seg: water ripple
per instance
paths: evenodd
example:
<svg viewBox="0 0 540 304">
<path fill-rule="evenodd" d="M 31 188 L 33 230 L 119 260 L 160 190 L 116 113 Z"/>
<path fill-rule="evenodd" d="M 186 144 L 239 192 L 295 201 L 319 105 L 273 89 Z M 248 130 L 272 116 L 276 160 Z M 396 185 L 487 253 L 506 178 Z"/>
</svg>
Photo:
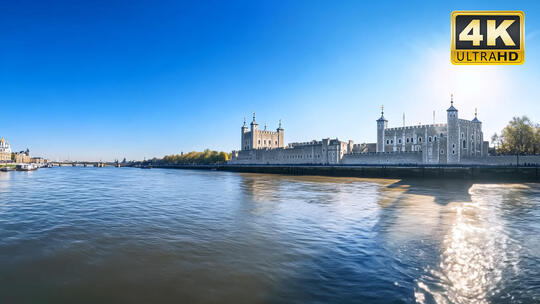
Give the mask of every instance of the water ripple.
<svg viewBox="0 0 540 304">
<path fill-rule="evenodd" d="M 0 172 L 0 295 L 5 303 L 32 303 L 113 302 L 128 303 L 173 302 L 206 303 L 210 302 L 381 303 L 538 303 L 540 299 L 540 207 L 540 186 L 536 184 L 475 184 L 465 181 L 411 181 L 240 174 L 222 172 L 119 168 L 54 168 L 30 172 Z"/>
</svg>

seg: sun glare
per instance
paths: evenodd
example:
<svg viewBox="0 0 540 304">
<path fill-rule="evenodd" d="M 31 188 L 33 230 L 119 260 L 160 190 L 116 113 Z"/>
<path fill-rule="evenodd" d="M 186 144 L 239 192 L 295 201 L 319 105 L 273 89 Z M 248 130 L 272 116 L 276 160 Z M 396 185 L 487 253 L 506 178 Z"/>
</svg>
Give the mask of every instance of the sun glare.
<svg viewBox="0 0 540 304">
<path fill-rule="evenodd" d="M 427 72 L 425 82 L 428 93 L 433 96 L 449 95 L 451 92 L 455 97 L 460 109 L 465 113 L 474 111 L 474 108 L 486 108 L 491 107 L 500 100 L 500 96 L 505 94 L 508 89 L 510 79 L 505 71 L 497 66 L 458 66 L 451 64 L 448 55 L 448 51 L 441 51 L 436 53 L 430 61 L 426 69 Z"/>
</svg>

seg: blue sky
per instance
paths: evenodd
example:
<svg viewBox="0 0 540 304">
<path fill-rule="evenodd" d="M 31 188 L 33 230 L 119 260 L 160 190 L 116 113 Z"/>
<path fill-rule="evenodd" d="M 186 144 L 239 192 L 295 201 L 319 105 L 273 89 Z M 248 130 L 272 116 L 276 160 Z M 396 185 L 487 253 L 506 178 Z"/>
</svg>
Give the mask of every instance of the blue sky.
<svg viewBox="0 0 540 304">
<path fill-rule="evenodd" d="M 243 119 L 255 111 L 260 126 L 267 122 L 269 128 L 276 128 L 279 119 L 283 120 L 286 142 L 301 141 L 331 137 L 358 142 L 373 142 L 376 138 L 376 121 L 382 103 L 390 126 L 400 126 L 405 112 L 407 124 L 431 123 L 434 109 L 437 122 L 444 122 L 450 93 L 454 92 L 456 105 L 462 118 L 472 119 L 476 106 L 487 137 L 499 130 L 514 116 L 526 114 L 536 122 L 540 120 L 540 3 L 536 1 L 460 1 L 428 2 L 392 1 L 191 1 L 3 1 L 0 5 L 0 98 L 1 112 L 0 135 L 7 138 L 15 150 L 30 148 L 33 154 L 55 159 L 101 160 L 149 158 L 207 148 L 228 151 L 239 148 L 239 134 Z M 453 66 L 450 62 L 450 11 L 466 9 L 523 10 L 526 18 L 525 29 L 526 63 L 520 66 Z"/>
</svg>

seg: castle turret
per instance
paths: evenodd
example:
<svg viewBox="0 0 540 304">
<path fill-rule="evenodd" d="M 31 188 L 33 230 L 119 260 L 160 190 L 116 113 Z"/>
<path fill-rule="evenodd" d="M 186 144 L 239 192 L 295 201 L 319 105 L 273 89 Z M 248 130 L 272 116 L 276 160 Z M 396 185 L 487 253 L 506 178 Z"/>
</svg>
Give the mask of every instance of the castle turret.
<svg viewBox="0 0 540 304">
<path fill-rule="evenodd" d="M 460 160 L 460 140 L 459 135 L 460 133 L 458 119 L 458 111 L 453 105 L 453 95 L 451 95 L 451 105 L 447 112 L 447 126 L 448 130 L 447 135 L 447 163 L 458 163 Z"/>
<path fill-rule="evenodd" d="M 387 121 L 384 116 L 384 106 L 381 106 L 381 116 L 377 121 L 377 141 L 376 152 L 384 152 L 384 132 L 387 127 Z"/>
<path fill-rule="evenodd" d="M 253 114 L 253 119 L 250 125 L 251 127 L 251 148 L 254 149 L 258 149 L 259 147 L 257 143 L 258 125 L 255 119 L 255 111 Z"/>
<path fill-rule="evenodd" d="M 477 108 L 475 108 L 475 118 L 471 121 L 474 123 L 481 124 L 481 121 L 478 120 L 477 115 Z"/>
<path fill-rule="evenodd" d="M 249 144 L 250 146 L 250 139 L 245 137 L 247 137 L 246 133 L 250 132 L 247 126 L 245 116 L 244 119 L 243 125 L 241 128 L 241 150 L 246 150 L 250 149 Z"/>
<path fill-rule="evenodd" d="M 285 146 L 284 143 L 284 129 L 282 127 L 281 118 L 279 121 L 278 129 L 277 127 L 278 139 L 278 143 L 277 147 L 279 148 L 283 148 Z"/>
<path fill-rule="evenodd" d="M 472 119 L 473 126 L 474 126 L 472 131 L 473 135 L 473 139 L 471 143 L 472 147 L 471 148 L 471 154 L 475 156 L 480 156 L 484 155 L 483 142 L 482 125 L 481 121 L 478 120 L 477 115 L 477 108 L 475 108 L 475 116 L 473 120 Z"/>
</svg>

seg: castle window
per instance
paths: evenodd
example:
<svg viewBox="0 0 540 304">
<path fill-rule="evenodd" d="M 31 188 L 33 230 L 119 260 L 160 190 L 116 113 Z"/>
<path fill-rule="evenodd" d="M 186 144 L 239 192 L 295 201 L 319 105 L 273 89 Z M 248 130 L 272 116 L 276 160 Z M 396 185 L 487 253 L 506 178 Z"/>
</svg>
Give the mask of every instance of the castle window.
<svg viewBox="0 0 540 304">
<path fill-rule="evenodd" d="M 259 138 L 258 143 L 259 144 L 261 144 L 261 140 Z"/>
<path fill-rule="evenodd" d="M 444 150 L 442 149 L 441 148 L 440 154 L 444 154 Z"/>
<path fill-rule="evenodd" d="M 466 141 L 467 140 L 463 140 L 463 149 L 466 149 L 467 148 Z"/>
<path fill-rule="evenodd" d="M 390 140 L 390 143 L 393 144 L 393 140 Z"/>
<path fill-rule="evenodd" d="M 464 138 L 464 133 L 461 133 L 461 138 Z"/>
<path fill-rule="evenodd" d="M 436 143 L 437 140 L 437 136 L 434 136 L 433 139 Z"/>
<path fill-rule="evenodd" d="M 409 143 L 409 138 L 408 139 L 407 137 L 406 142 Z"/>
<path fill-rule="evenodd" d="M 386 143 L 387 144 L 389 144 L 389 140 L 387 138 Z"/>
<path fill-rule="evenodd" d="M 420 137 L 418 137 L 418 142 L 422 142 L 422 138 Z"/>
<path fill-rule="evenodd" d="M 402 142 L 402 140 L 400 139 L 398 139 L 398 143 L 401 144 Z"/>
<path fill-rule="evenodd" d="M 428 138 L 428 142 L 432 142 L 432 138 L 430 135 Z"/>
<path fill-rule="evenodd" d="M 455 150 L 452 150 L 452 154 L 455 154 Z"/>
<path fill-rule="evenodd" d="M 452 148 L 455 148 L 455 144 L 452 144 Z"/>
<path fill-rule="evenodd" d="M 276 140 L 275 142 L 276 146 L 278 143 Z"/>
</svg>

